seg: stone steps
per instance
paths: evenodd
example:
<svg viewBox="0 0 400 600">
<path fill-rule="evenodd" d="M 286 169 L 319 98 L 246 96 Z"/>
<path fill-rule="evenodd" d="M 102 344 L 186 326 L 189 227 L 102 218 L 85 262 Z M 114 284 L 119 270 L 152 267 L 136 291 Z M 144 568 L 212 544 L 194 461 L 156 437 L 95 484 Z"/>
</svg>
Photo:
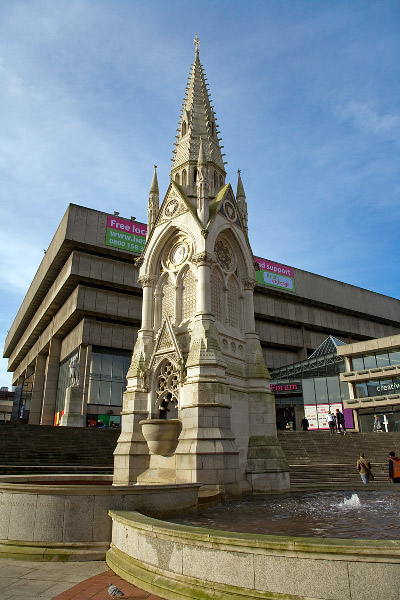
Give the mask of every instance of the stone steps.
<svg viewBox="0 0 400 600">
<path fill-rule="evenodd" d="M 6 424 L 0 426 L 0 474 L 57 473 L 89 473 L 109 474 L 113 471 L 113 452 L 116 446 L 120 431 L 115 429 L 81 428 L 75 428 L 29 425 L 20 425 Z"/>
<path fill-rule="evenodd" d="M 400 451 L 400 433 L 348 433 L 344 436 L 337 434 L 332 435 L 328 432 L 278 432 L 278 437 L 289 464 L 292 489 L 319 487 L 344 486 L 354 486 L 360 484 L 360 476 L 357 470 L 356 465 L 360 452 L 364 452 L 367 459 L 371 464 L 376 483 L 383 484 L 388 482 L 388 454 L 390 450 Z"/>
</svg>

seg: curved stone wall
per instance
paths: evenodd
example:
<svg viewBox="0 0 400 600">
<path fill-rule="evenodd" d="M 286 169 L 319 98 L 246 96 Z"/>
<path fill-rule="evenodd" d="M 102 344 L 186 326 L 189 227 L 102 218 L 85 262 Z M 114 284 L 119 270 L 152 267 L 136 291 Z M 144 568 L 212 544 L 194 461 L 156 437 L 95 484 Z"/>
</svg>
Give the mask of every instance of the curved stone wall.
<svg viewBox="0 0 400 600">
<path fill-rule="evenodd" d="M 61 483 L 34 483 L 31 476 L 28 482 L 9 483 L 0 482 L 0 557 L 26 558 L 41 560 L 103 560 L 111 540 L 111 520 L 108 515 L 109 509 L 130 510 L 140 510 L 152 515 L 163 515 L 196 507 L 199 484 L 164 485 L 113 486 L 108 483 L 91 482 L 87 479 L 86 483 L 74 481 L 71 476 L 69 483 L 64 479 Z"/>
<path fill-rule="evenodd" d="M 112 544 L 107 554 L 107 563 L 117 574 L 141 588 L 171 600 L 190 598 L 221 600 L 279 599 L 286 600 L 374 600 L 378 598 L 397 600 L 400 587 L 400 541 L 385 540 L 381 541 L 307 538 L 243 534 L 177 525 L 146 517 L 136 512 L 110 511 L 113 522 Z"/>
</svg>

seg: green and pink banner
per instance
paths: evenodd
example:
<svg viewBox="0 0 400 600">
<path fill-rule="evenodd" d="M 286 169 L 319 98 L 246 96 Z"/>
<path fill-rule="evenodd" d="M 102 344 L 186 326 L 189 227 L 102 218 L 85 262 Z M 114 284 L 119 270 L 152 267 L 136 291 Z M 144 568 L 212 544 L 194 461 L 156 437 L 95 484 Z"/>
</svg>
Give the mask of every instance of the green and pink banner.
<svg viewBox="0 0 400 600">
<path fill-rule="evenodd" d="M 260 270 L 256 271 L 256 279 L 258 283 L 277 289 L 281 289 L 292 292 L 295 292 L 295 285 L 294 272 L 293 268 L 258 257 L 254 257 L 254 260 L 258 263 Z"/>
<path fill-rule="evenodd" d="M 106 245 L 125 250 L 138 254 L 142 253 L 146 241 L 147 225 L 116 216 L 109 215 L 107 219 L 106 239 L 105 240 Z"/>
</svg>

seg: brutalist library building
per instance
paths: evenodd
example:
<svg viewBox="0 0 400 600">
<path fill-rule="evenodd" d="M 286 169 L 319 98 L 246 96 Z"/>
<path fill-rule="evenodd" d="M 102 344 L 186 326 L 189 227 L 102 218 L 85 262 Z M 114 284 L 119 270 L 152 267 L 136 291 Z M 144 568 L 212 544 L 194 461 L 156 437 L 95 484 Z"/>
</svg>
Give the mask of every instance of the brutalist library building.
<svg viewBox="0 0 400 600">
<path fill-rule="evenodd" d="M 71 204 L 66 211 L 37 271 L 7 335 L 4 351 L 15 389 L 12 419 L 34 424 L 58 425 L 63 414 L 71 361 L 77 365 L 82 403 L 82 425 L 91 426 L 101 421 L 107 426 L 118 426 L 131 354 L 140 325 L 142 292 L 134 259 L 139 256 L 145 243 L 146 225 L 130 219 Z M 273 260 L 254 257 L 258 265 L 254 298 L 256 327 L 272 379 L 272 389 L 276 395 L 277 427 L 297 429 L 305 413 L 313 429 L 324 429 L 326 410 L 339 407 L 344 409 L 348 427 L 358 428 L 357 408 L 352 406 L 348 382 L 341 377 L 348 369 L 339 350 L 347 345 L 400 334 L 400 304 L 398 300 L 279 263 Z"/>
</svg>

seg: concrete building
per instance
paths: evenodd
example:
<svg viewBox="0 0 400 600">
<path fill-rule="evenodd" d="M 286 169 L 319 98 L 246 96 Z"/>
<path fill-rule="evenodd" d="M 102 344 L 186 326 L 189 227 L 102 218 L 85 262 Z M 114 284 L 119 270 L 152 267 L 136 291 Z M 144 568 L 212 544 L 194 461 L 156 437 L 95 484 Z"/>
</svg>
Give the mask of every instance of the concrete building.
<svg viewBox="0 0 400 600">
<path fill-rule="evenodd" d="M 363 432 L 374 431 L 381 431 L 400 432 L 400 334 L 377 339 L 344 345 L 337 349 L 337 354 L 345 360 L 345 370 L 340 376 L 342 382 L 347 384 L 349 391 L 348 398 L 344 402 L 345 408 L 353 410 L 354 417 L 359 430 Z"/>
<path fill-rule="evenodd" d="M 100 419 L 107 424 L 119 424 L 123 393 L 132 352 L 141 323 L 143 287 L 138 283 L 138 267 L 134 263 L 134 257 L 140 255 L 145 244 L 147 227 L 137 221 L 72 204 L 67 209 L 32 282 L 6 338 L 4 352 L 17 390 L 13 416 L 35 424 L 58 424 L 64 411 L 70 365 L 78 361 L 78 386 L 80 390 L 82 425 L 94 424 Z M 400 301 L 266 259 L 255 257 L 254 319 L 265 361 L 270 370 L 306 360 L 328 336 L 337 337 L 347 343 L 400 334 Z M 198 164 L 199 146 L 190 146 L 190 109 L 186 106 L 181 122 L 170 179 L 190 197 L 197 195 L 197 184 L 201 183 L 209 198 L 216 198 L 225 183 L 225 165 L 219 144 L 218 129 L 212 108 L 206 103 L 202 109 L 209 120 L 204 124 L 206 164 Z M 239 172 L 236 201 L 246 235 L 248 226 L 245 192 Z M 158 184 L 155 176 L 151 185 L 148 206 L 148 223 L 153 225 L 158 211 Z M 207 180 L 205 184 L 196 178 L 203 166 Z M 205 80 L 196 83 L 196 94 L 206 88 Z M 266 244 L 265 253 L 270 257 L 274 251 Z M 204 203 L 202 217 L 205 222 L 207 207 Z M 211 202 L 208 209 L 212 212 L 217 204 Z"/>
<path fill-rule="evenodd" d="M 14 396 L 14 391 L 8 389 L 8 387 L 0 387 L 0 424 L 9 422 L 11 420 L 13 404 Z"/>
</svg>

